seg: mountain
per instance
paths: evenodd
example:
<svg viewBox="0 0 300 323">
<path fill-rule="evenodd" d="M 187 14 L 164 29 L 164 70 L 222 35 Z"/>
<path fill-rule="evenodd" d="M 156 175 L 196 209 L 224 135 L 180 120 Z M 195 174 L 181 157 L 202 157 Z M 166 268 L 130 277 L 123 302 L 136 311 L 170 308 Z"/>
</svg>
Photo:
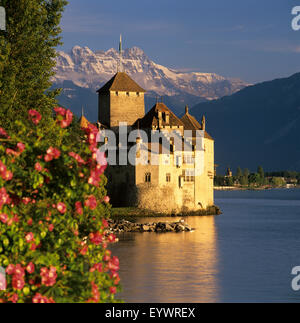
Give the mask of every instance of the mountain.
<svg viewBox="0 0 300 323">
<path fill-rule="evenodd" d="M 52 89 L 57 88 L 62 88 L 62 92 L 58 99 L 60 105 L 70 108 L 76 115 L 80 116 L 83 106 L 85 115 L 90 121 L 96 122 L 98 118 L 98 98 L 97 93 L 93 90 L 89 88 L 85 88 L 77 86 L 71 81 L 64 81 L 58 85 L 57 83 L 52 86 Z M 172 107 L 172 110 L 175 114 L 180 115 L 183 113 L 185 105 L 193 106 L 201 102 L 206 102 L 207 100 L 203 98 L 199 97 L 187 93 L 183 93 L 172 96 L 163 96 L 163 101 L 167 106 Z M 147 112 L 152 108 L 157 101 L 158 97 L 156 93 L 151 91 L 145 95 L 145 107 Z"/>
<path fill-rule="evenodd" d="M 175 113 L 179 113 L 183 112 L 185 104 L 193 105 L 205 101 L 214 99 L 237 92 L 249 84 L 237 79 L 231 79 L 212 73 L 207 73 L 193 72 L 187 73 L 168 68 L 155 63 L 148 58 L 144 51 L 136 47 L 124 50 L 122 61 L 122 69 L 132 77 L 137 82 L 148 91 L 146 101 L 146 106 L 147 110 L 151 107 L 147 105 L 157 100 L 157 96 L 164 96 L 164 103 L 173 103 L 171 107 Z M 54 87 L 63 87 L 64 90 L 61 96 L 61 101 L 69 101 L 70 107 L 77 106 L 79 102 L 84 105 L 86 100 L 90 99 L 93 93 L 112 77 L 116 72 L 119 61 L 119 54 L 114 48 L 107 51 L 93 51 L 86 47 L 74 46 L 70 53 L 59 51 L 56 60 L 55 75 L 53 78 Z M 80 88 L 90 91 L 79 91 Z M 83 95 L 87 94 L 87 99 Z M 68 87 L 65 88 L 66 83 Z"/>
<path fill-rule="evenodd" d="M 287 78 L 278 79 L 248 87 L 230 96 L 209 102 L 196 105 L 190 112 L 199 120 L 205 113 L 207 122 L 208 132 L 215 138 L 215 161 L 219 165 L 219 173 L 223 173 L 225 168 L 229 166 L 235 171 L 238 166 L 255 171 L 258 165 L 262 165 L 267 170 L 293 170 L 300 171 L 300 72 Z"/>
</svg>

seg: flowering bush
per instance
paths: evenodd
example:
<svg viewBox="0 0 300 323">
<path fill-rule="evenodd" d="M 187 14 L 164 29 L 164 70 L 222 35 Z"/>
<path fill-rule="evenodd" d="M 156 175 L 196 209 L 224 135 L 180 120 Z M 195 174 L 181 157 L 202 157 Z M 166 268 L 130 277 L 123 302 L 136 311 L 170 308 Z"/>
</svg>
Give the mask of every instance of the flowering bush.
<svg viewBox="0 0 300 323">
<path fill-rule="evenodd" d="M 68 128 L 72 122 L 73 116 L 71 112 L 62 108 L 55 108 L 56 119 L 44 120 L 38 111 L 30 110 L 28 114 L 28 120 L 16 121 L 19 131 L 13 134 L 6 133 L 5 129 L 0 128 L 0 266 L 6 268 L 7 289 L 0 292 L 0 302 L 26 302 L 41 303 L 64 302 L 116 302 L 114 296 L 119 287 L 119 260 L 112 256 L 106 245 L 116 239 L 113 235 L 106 232 L 109 207 L 105 189 L 106 179 L 103 174 L 107 163 L 97 164 L 97 128 L 92 125 L 77 135 L 79 139 L 70 138 L 70 132 Z"/>
</svg>

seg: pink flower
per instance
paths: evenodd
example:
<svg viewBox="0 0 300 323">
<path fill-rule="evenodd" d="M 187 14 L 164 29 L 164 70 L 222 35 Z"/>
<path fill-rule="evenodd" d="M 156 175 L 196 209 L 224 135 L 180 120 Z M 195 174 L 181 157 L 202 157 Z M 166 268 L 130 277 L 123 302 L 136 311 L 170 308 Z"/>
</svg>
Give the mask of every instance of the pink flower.
<svg viewBox="0 0 300 323">
<path fill-rule="evenodd" d="M 117 290 L 116 287 L 110 287 L 109 291 L 110 291 L 111 294 L 116 294 Z"/>
<path fill-rule="evenodd" d="M 69 126 L 72 122 L 73 118 L 73 113 L 69 110 L 65 110 L 65 109 L 61 107 L 58 107 L 54 108 L 54 110 L 56 113 L 58 117 L 58 118 L 57 122 L 60 124 L 61 128 L 65 128 Z"/>
<path fill-rule="evenodd" d="M 109 203 L 110 199 L 109 196 L 105 196 L 103 199 L 103 200 L 105 203 Z"/>
<path fill-rule="evenodd" d="M 48 226 L 48 229 L 51 233 L 54 229 L 54 226 L 55 225 L 51 224 Z"/>
<path fill-rule="evenodd" d="M 9 264 L 6 269 L 6 273 L 9 275 L 13 275 L 15 271 L 15 265 L 11 264 Z"/>
<path fill-rule="evenodd" d="M 111 272 L 115 272 L 119 270 L 119 260 L 118 258 L 114 256 L 113 258 L 109 260 L 108 265 L 108 267 Z"/>
<path fill-rule="evenodd" d="M 41 120 L 42 119 L 41 115 L 38 111 L 34 110 L 29 110 L 29 116 L 34 124 L 37 125 Z"/>
<path fill-rule="evenodd" d="M 40 274 L 42 278 L 42 284 L 48 287 L 51 286 L 55 285 L 57 276 L 56 269 L 56 268 L 52 266 L 51 266 L 49 271 L 49 269 L 45 267 L 41 268 L 41 270 Z"/>
<path fill-rule="evenodd" d="M 57 148 L 49 147 L 49 148 L 46 153 L 47 153 L 44 158 L 45 161 L 48 162 L 54 159 L 58 159 L 60 157 L 61 153 Z"/>
<path fill-rule="evenodd" d="M 21 290 L 24 288 L 25 283 L 24 278 L 20 276 L 14 275 L 12 279 L 12 285 L 14 289 Z"/>
<path fill-rule="evenodd" d="M 8 181 L 10 181 L 13 177 L 13 173 L 10 171 L 6 171 L 6 172 L 2 174 L 2 176 L 3 180 Z"/>
<path fill-rule="evenodd" d="M 19 153 L 22 153 L 25 149 L 25 145 L 24 144 L 20 142 L 20 143 L 17 144 L 17 148 L 19 149 Z"/>
<path fill-rule="evenodd" d="M 100 245 L 102 243 L 103 239 L 103 235 L 99 232 L 94 232 L 96 233 L 90 233 L 89 237 L 91 242 L 96 245 Z"/>
<path fill-rule="evenodd" d="M 6 222 L 7 224 L 8 218 L 7 214 L 0 214 L 0 221 L 5 224 Z"/>
<path fill-rule="evenodd" d="M 6 150 L 6 154 L 9 155 L 18 156 L 18 153 L 12 149 L 8 148 Z"/>
<path fill-rule="evenodd" d="M 7 137 L 8 136 L 6 132 L 3 128 L 0 127 L 0 136 L 3 137 Z"/>
<path fill-rule="evenodd" d="M 93 297 L 88 300 L 89 304 L 90 302 L 97 303 L 100 301 L 100 293 L 97 285 L 93 282 L 91 282 L 92 288 L 92 293 Z"/>
<path fill-rule="evenodd" d="M 103 219 L 102 222 L 103 227 L 106 228 L 108 227 L 108 221 L 105 219 Z"/>
<path fill-rule="evenodd" d="M 95 197 L 96 196 L 91 195 L 93 196 L 88 197 L 88 198 L 84 203 L 85 206 L 90 208 L 92 210 L 96 209 L 97 205 L 97 201 Z"/>
<path fill-rule="evenodd" d="M 60 107 L 55 107 L 54 110 L 58 116 L 59 115 L 60 115 L 64 117 L 66 113 L 66 110 L 64 108 Z"/>
<path fill-rule="evenodd" d="M 111 274 L 110 277 L 112 279 L 114 279 L 114 285 L 118 285 L 120 281 L 120 278 L 118 273 L 115 272 Z"/>
<path fill-rule="evenodd" d="M 2 161 L 0 161 L 0 176 L 1 176 L 3 180 L 8 181 L 12 179 L 13 175 L 13 173 L 12 172 L 7 170 L 6 166 L 4 165 Z"/>
<path fill-rule="evenodd" d="M 4 162 L 0 161 L 0 172 L 1 176 L 5 171 L 6 173 L 7 168 L 6 167 L 3 163 Z"/>
<path fill-rule="evenodd" d="M 35 270 L 35 267 L 33 263 L 31 262 L 26 266 L 26 270 L 29 274 L 33 274 Z"/>
<path fill-rule="evenodd" d="M 78 202 L 75 203 L 76 214 L 77 213 L 81 215 L 83 214 L 83 210 L 82 203 L 78 201 Z"/>
<path fill-rule="evenodd" d="M 1 209 L 3 205 L 8 204 L 12 203 L 11 202 L 11 199 L 7 193 L 5 188 L 3 186 L 0 190 L 0 209 Z"/>
<path fill-rule="evenodd" d="M 37 162 L 34 167 L 35 167 L 35 170 L 39 172 L 42 171 L 43 168 L 42 168 L 41 164 Z"/>
<path fill-rule="evenodd" d="M 36 294 L 32 299 L 32 303 L 37 304 L 45 303 L 44 304 L 50 303 L 54 303 L 56 302 L 52 299 L 54 298 L 47 298 L 46 296 L 42 296 L 40 293 L 36 293 Z"/>
<path fill-rule="evenodd" d="M 110 250 L 106 250 L 104 256 L 103 257 L 103 261 L 108 262 L 111 258 L 111 251 Z"/>
<path fill-rule="evenodd" d="M 90 272 L 98 271 L 99 273 L 103 272 L 103 267 L 102 263 L 98 263 L 91 267 Z"/>
<path fill-rule="evenodd" d="M 62 214 L 64 214 L 65 213 L 67 209 L 65 204 L 61 202 L 60 201 L 57 205 L 57 210 Z"/>
<path fill-rule="evenodd" d="M 81 156 L 73 152 L 70 152 L 69 155 L 70 156 L 74 158 L 79 164 L 85 164 L 85 161 L 80 157 Z"/>
<path fill-rule="evenodd" d="M 14 293 L 9 299 L 9 301 L 11 301 L 13 303 L 17 303 L 18 299 L 18 294 Z"/>
<path fill-rule="evenodd" d="M 114 234 L 110 234 L 108 237 L 108 241 L 111 243 L 115 242 L 116 240 L 116 236 Z"/>
<path fill-rule="evenodd" d="M 28 233 L 27 233 L 25 237 L 26 242 L 29 243 L 33 241 L 34 241 L 34 236 L 32 232 Z"/>
<path fill-rule="evenodd" d="M 34 243 L 32 243 L 30 247 L 31 252 L 32 251 L 35 251 L 37 249 L 37 245 Z"/>
<path fill-rule="evenodd" d="M 84 256 L 84 254 L 85 256 L 88 250 L 88 246 L 87 245 L 85 246 L 80 250 L 80 254 Z"/>
</svg>

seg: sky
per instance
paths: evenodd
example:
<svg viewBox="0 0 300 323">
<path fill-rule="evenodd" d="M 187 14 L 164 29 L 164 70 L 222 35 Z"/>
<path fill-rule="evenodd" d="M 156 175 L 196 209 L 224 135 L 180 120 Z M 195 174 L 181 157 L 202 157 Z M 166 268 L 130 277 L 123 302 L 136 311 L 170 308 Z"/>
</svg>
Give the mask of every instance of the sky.
<svg viewBox="0 0 300 323">
<path fill-rule="evenodd" d="M 150 59 L 159 64 L 184 71 L 194 71 L 215 73 L 228 77 L 238 78 L 251 83 L 256 83 L 277 78 L 289 76 L 300 71 L 300 31 L 294 31 L 291 26 L 293 17 L 292 8 L 300 5 L 300 0 L 158 0 L 116 0 L 112 1 L 92 0 L 69 0 L 69 4 L 64 12 L 61 24 L 64 45 L 58 49 L 68 51 L 75 45 L 86 46 L 94 50 L 107 50 L 113 47 L 118 49 L 119 35 L 123 34 L 123 48 L 136 46 L 144 50 Z"/>
</svg>

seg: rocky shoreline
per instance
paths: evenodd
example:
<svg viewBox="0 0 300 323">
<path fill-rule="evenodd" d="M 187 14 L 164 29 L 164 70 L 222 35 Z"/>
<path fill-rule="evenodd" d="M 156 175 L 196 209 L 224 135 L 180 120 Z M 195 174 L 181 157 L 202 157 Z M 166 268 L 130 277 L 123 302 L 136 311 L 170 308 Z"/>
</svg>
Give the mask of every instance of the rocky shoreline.
<svg viewBox="0 0 300 323">
<path fill-rule="evenodd" d="M 154 232 L 158 233 L 175 232 L 190 232 L 195 230 L 188 225 L 184 220 L 182 220 L 175 222 L 164 222 L 142 223 L 136 223 L 125 220 L 124 219 L 120 220 L 113 220 L 109 219 L 108 222 L 109 226 L 109 230 L 114 233 L 137 232 Z"/>
</svg>

